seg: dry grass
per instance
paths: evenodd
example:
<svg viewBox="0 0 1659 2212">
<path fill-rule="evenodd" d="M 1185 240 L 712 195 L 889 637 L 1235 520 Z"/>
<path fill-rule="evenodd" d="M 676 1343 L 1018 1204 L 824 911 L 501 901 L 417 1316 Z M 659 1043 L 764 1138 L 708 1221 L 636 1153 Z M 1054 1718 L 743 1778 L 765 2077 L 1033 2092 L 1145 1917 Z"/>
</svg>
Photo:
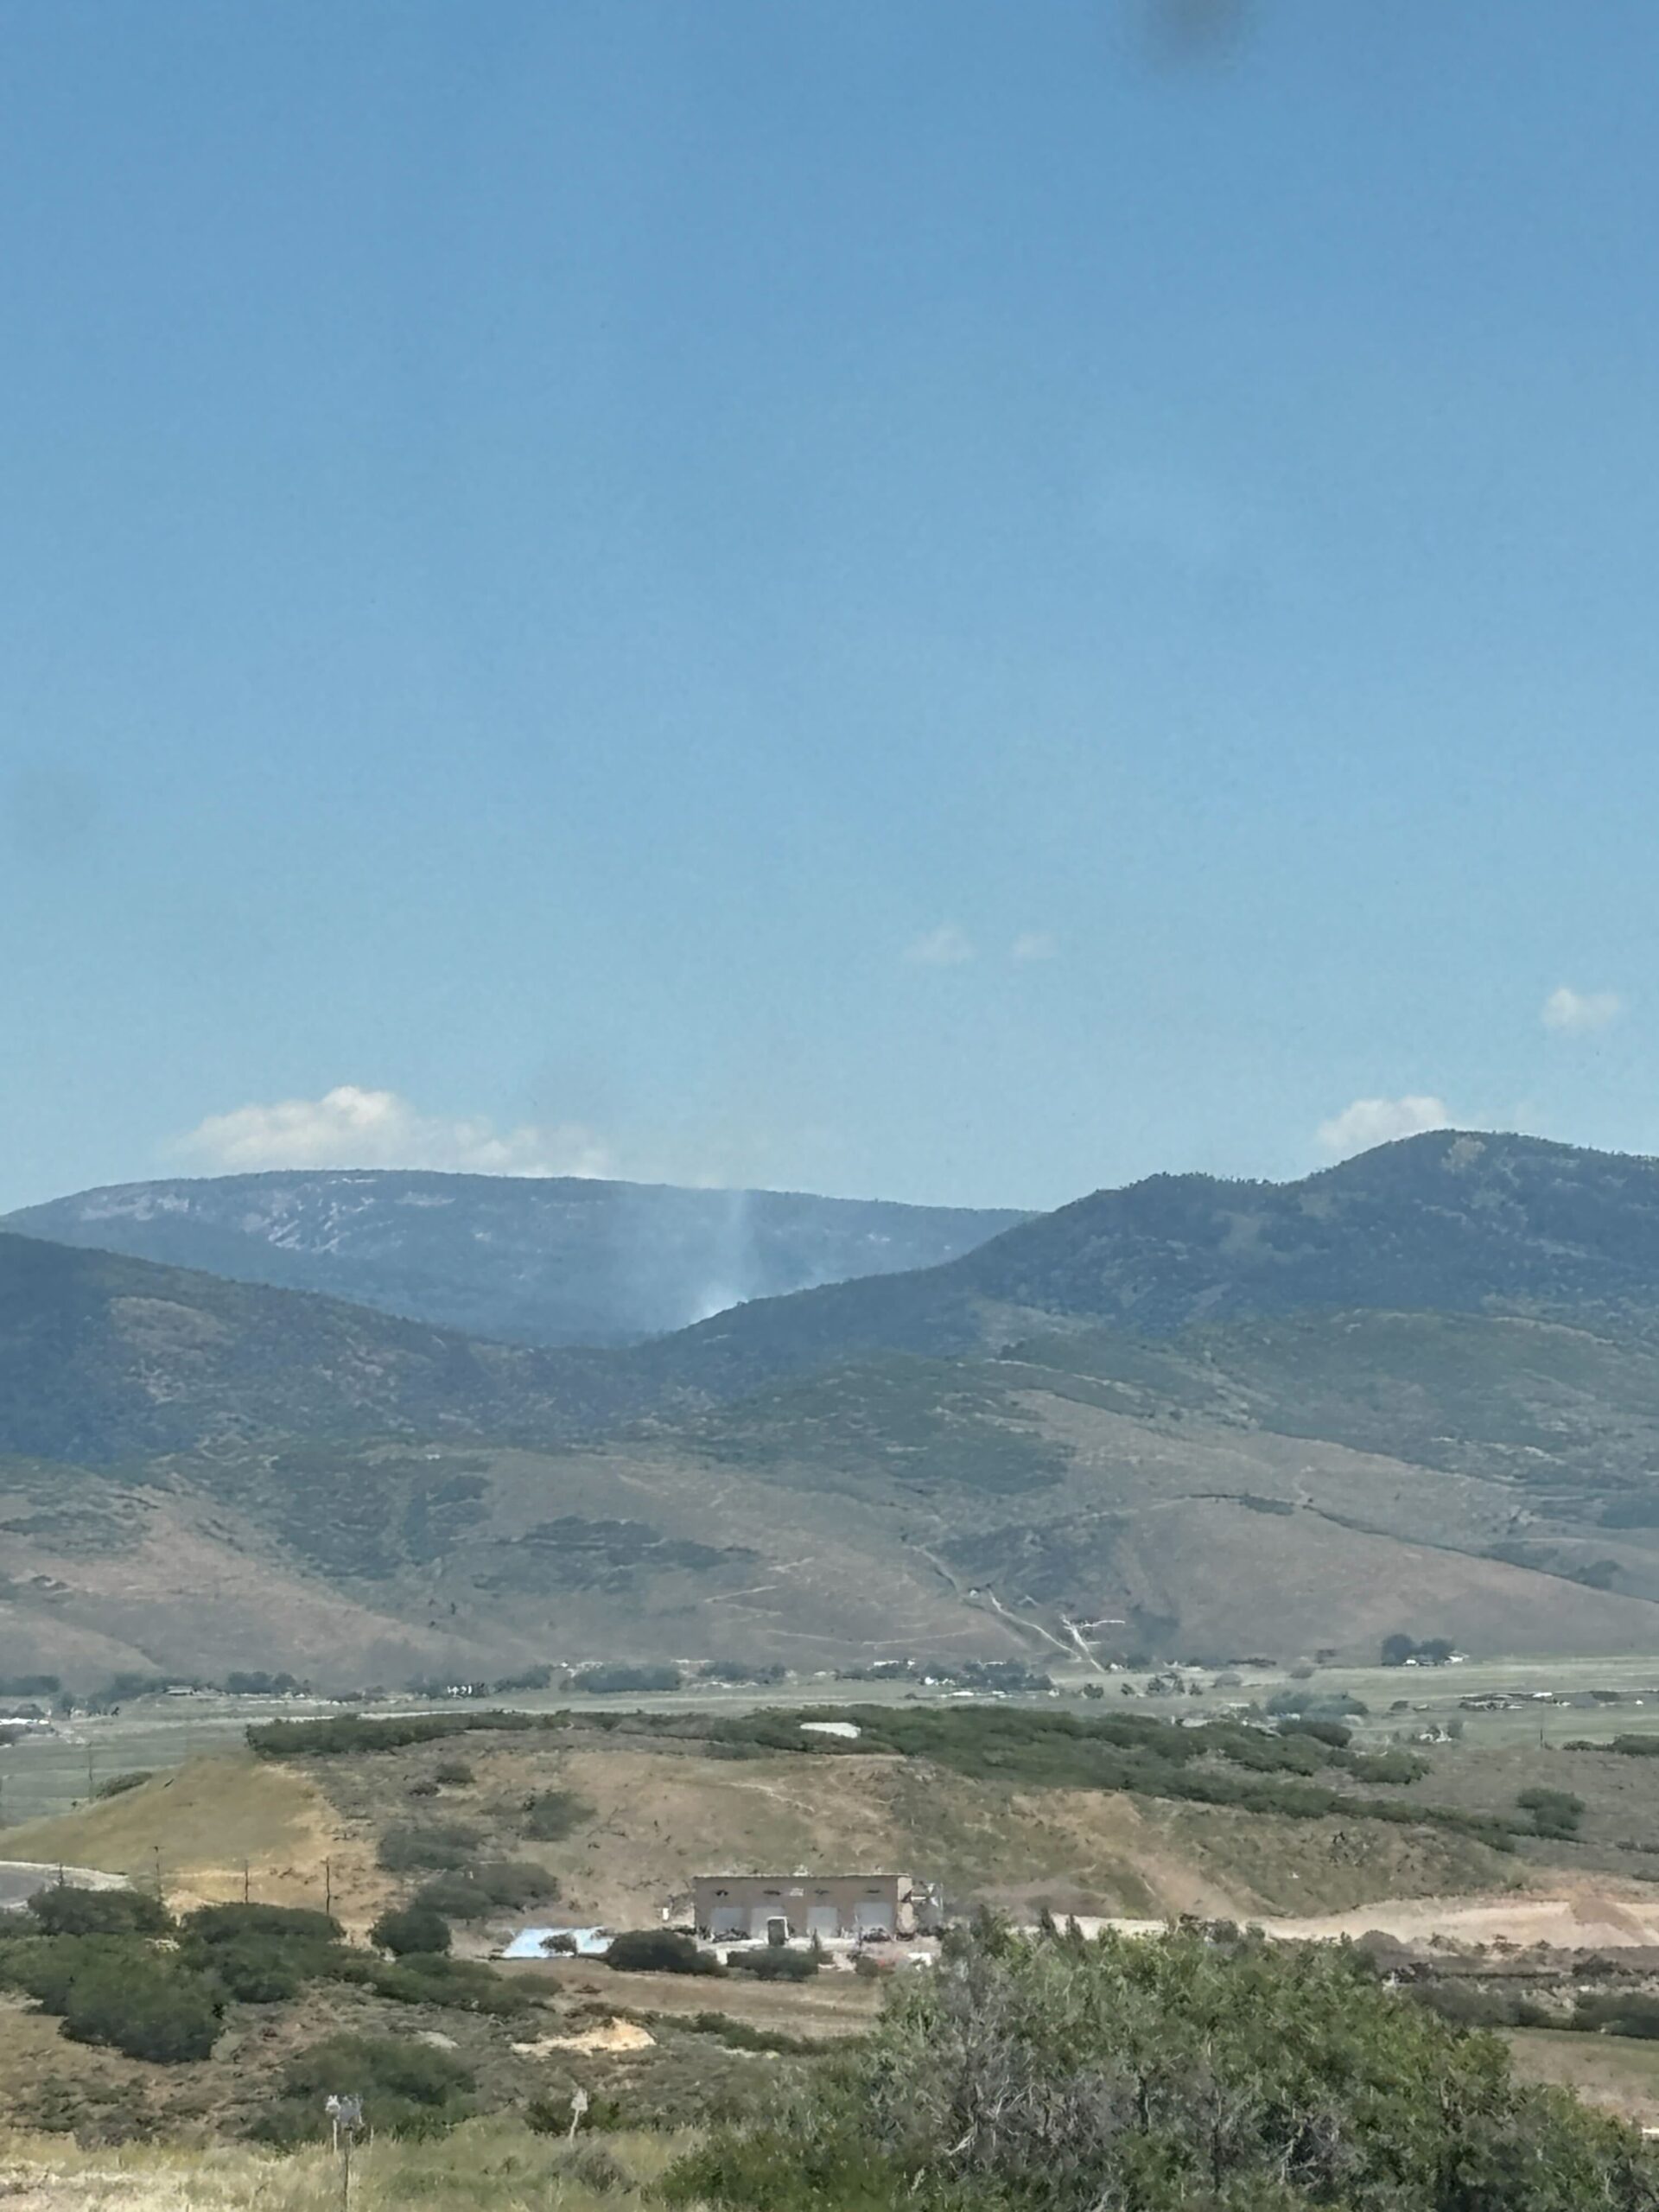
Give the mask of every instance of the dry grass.
<svg viewBox="0 0 1659 2212">
<path fill-rule="evenodd" d="M 1508 2032 L 1516 2072 L 1524 2079 L 1568 2087 L 1587 2102 L 1609 2108 L 1642 2126 L 1659 2126 L 1659 2042 L 1564 2031 L 1525 2029 Z"/>
<path fill-rule="evenodd" d="M 631 2212 L 690 2139 L 661 2135 L 619 2135 L 585 2139 L 575 2146 L 531 2134 L 514 2122 L 474 2121 L 438 2143 L 404 2145 L 386 2140 L 368 2145 L 354 2159 L 350 2202 L 361 2212 L 386 2212 L 417 2205 L 434 2212 Z M 340 2164 L 324 2149 L 278 2157 L 244 2147 L 189 2149 L 131 2146 L 116 2150 L 82 2151 L 53 2138 L 0 2136 L 0 2196 L 10 2212 L 337 2212 L 342 2191 Z M 582 2177 L 601 2157 L 615 2163 L 597 2186 Z"/>
<path fill-rule="evenodd" d="M 318 1786 L 297 1769 L 257 1759 L 244 1749 L 205 1754 L 136 1789 L 62 1815 L 5 1831 L 7 1854 L 50 1863 L 60 1859 L 126 1875 L 139 1887 L 153 1887 L 159 1866 L 168 1901 L 176 1910 L 242 1897 L 245 1879 L 262 1902 L 321 1908 L 325 1899 L 325 1861 L 331 1866 L 334 1908 L 349 1927 L 366 1926 L 386 1901 L 393 1887 L 374 1866 L 372 1840 L 350 1834 Z"/>
<path fill-rule="evenodd" d="M 679 1974 L 620 1973 L 593 1961 L 552 1960 L 509 1963 L 500 1969 L 505 1974 L 543 1986 L 578 2007 L 600 2003 L 629 2014 L 661 2016 L 671 2020 L 715 2011 L 753 2028 L 824 2040 L 865 2032 L 873 2024 L 881 2004 L 882 1984 L 840 1969 L 826 1969 L 803 1984 L 772 1982 L 735 1974 L 721 1980 Z"/>
</svg>

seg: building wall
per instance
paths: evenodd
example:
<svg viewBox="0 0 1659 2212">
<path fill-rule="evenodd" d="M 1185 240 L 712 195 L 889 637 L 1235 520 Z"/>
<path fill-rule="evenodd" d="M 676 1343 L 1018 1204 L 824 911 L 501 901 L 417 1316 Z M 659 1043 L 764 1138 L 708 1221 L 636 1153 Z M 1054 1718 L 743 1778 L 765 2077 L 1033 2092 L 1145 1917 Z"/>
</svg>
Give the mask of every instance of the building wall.
<svg viewBox="0 0 1659 2212">
<path fill-rule="evenodd" d="M 791 1938 L 852 1936 L 881 1931 L 893 1936 L 910 1935 L 915 1929 L 912 1882 L 907 1876 L 875 1874 L 850 1876 L 712 1876 L 698 1878 L 693 1885 L 694 1915 L 699 1933 L 715 1938 L 766 1940 L 772 1920 L 785 1919 Z"/>
</svg>

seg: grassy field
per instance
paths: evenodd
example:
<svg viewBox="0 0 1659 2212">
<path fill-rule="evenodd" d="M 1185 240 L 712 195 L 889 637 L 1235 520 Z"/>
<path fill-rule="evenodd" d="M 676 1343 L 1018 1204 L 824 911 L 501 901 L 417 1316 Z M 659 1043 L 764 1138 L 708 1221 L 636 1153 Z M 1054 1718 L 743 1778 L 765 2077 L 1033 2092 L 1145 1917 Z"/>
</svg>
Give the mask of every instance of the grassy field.
<svg viewBox="0 0 1659 2212">
<path fill-rule="evenodd" d="M 1605 2107 L 1644 2127 L 1659 2126 L 1659 2041 L 1543 2029 L 1516 2029 L 1505 2031 L 1517 2074 L 1523 2079 L 1568 2087 L 1590 2103 Z"/>
<path fill-rule="evenodd" d="M 645 2202 L 650 2186 L 690 2143 L 689 2136 L 616 2133 L 567 2145 L 504 2120 L 470 2122 L 441 2142 L 408 2145 L 378 2141 L 357 2153 L 351 2178 L 351 2202 L 363 2212 L 392 2212 L 417 2203 L 435 2212 L 629 2212 Z M 139 2146 L 83 2151 L 57 2138 L 0 2134 L 0 2196 L 11 2212 L 337 2212 L 342 2200 L 340 2164 L 325 2149 L 276 2158 L 244 2147 L 173 2148 Z"/>
</svg>

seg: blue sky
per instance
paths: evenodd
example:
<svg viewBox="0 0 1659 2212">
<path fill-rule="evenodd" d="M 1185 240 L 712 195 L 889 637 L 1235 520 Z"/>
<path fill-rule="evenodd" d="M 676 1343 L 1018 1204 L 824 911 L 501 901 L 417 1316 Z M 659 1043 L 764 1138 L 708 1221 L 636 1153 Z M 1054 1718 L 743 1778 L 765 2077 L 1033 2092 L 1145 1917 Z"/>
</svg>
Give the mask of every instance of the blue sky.
<svg viewBox="0 0 1659 2212">
<path fill-rule="evenodd" d="M 1286 1175 L 1440 1115 L 1625 1148 L 1659 1149 L 1656 696 L 1659 695 L 1659 289 L 1653 283 L 1659 13 L 1648 0 L 1396 0 L 1388 9 L 1257 0 L 1213 37 L 1159 35 L 1135 0 L 148 0 L 141 8 L 62 0 L 6 12 L 0 85 L 0 1032 L 6 1054 L 0 1205 L 113 1179 L 334 1159 L 741 1181 L 935 1200 L 1046 1204 L 1162 1167 Z"/>
</svg>

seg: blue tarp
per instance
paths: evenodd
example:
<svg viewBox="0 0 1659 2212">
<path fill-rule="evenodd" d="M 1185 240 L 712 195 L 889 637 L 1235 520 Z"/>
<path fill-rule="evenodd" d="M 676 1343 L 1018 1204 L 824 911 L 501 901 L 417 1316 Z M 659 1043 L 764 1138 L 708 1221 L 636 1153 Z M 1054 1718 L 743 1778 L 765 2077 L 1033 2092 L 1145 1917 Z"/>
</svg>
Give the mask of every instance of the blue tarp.
<svg viewBox="0 0 1659 2212">
<path fill-rule="evenodd" d="M 547 1947 L 549 1938 L 563 1937 L 573 1942 L 576 1955 L 601 1956 L 608 1947 L 613 1931 L 600 1927 L 531 1927 L 519 1932 L 500 1955 L 507 1960 L 536 1960 L 550 1955 Z"/>
</svg>

